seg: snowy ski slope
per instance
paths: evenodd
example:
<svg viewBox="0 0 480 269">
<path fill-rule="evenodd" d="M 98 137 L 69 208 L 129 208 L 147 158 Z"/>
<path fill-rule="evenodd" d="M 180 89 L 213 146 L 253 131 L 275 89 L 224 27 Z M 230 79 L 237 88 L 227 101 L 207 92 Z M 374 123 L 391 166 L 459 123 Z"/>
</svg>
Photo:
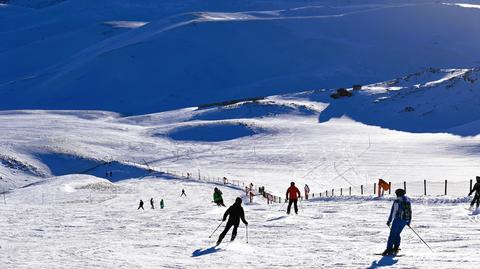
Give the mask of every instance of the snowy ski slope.
<svg viewBox="0 0 480 269">
<path fill-rule="evenodd" d="M 388 229 L 385 224 L 390 205 L 388 200 L 360 199 L 301 202 L 299 216 L 285 216 L 285 208 L 278 204 L 268 206 L 263 199 L 256 198 L 253 204 L 244 204 L 249 228 L 249 244 L 246 243 L 245 225 L 240 226 L 237 239 L 234 243 L 228 243 L 229 234 L 219 248 L 213 248 L 219 231 L 209 240 L 209 235 L 220 222 L 224 209 L 211 204 L 213 185 L 172 179 L 156 178 L 123 181 L 113 184 L 101 179 L 82 175 L 54 178 L 46 183 L 15 191 L 7 196 L 7 205 L 1 204 L 0 233 L 0 261 L 3 268 L 282 268 L 292 267 L 313 268 L 430 268 L 474 268 L 479 261 L 477 253 L 479 216 L 468 213 L 460 203 L 430 203 L 426 200 L 416 200 L 413 204 L 413 226 L 436 252 L 432 254 L 411 231 L 407 230 L 403 233 L 402 258 L 383 258 L 374 254 L 384 250 Z M 223 190 L 227 206 L 234 202 L 235 197 L 244 195 L 242 191 L 219 186 Z M 145 201 L 145 211 L 136 210 L 140 198 Z M 153 196 L 157 209 L 151 210 L 148 201 Z M 158 210 L 159 199 L 164 199 L 166 207 Z M 180 198 L 181 189 L 186 189 L 187 198 Z"/>
<path fill-rule="evenodd" d="M 258 0 L 254 1 L 178 0 L 3 0 L 0 7 L 0 268 L 291 268 L 476 268 L 478 261 L 479 212 L 467 211 L 469 180 L 479 175 L 480 151 L 480 2 L 467 2 L 418 0 L 354 1 Z M 236 242 L 213 248 L 216 237 L 208 239 L 225 210 L 211 204 L 213 187 L 220 187 L 229 206 L 238 195 L 246 202 L 242 189 L 195 179 L 225 177 L 262 186 L 281 198 L 292 179 L 301 188 L 307 183 L 314 194 L 335 188 L 354 188 L 354 196 L 322 197 L 300 203 L 300 216 L 285 216 L 284 204 L 269 205 L 257 195 L 253 204 L 244 205 L 249 225 L 249 244 L 242 225 Z M 394 188 L 408 182 L 407 194 L 413 198 L 413 226 L 435 250 L 432 254 L 409 229 L 403 233 L 402 257 L 384 258 L 373 254 L 383 251 L 389 231 L 385 224 L 393 196 L 378 199 L 372 196 L 372 186 L 380 177 L 393 183 Z M 166 200 L 166 209 L 149 210 L 149 198 Z M 353 95 L 336 99 L 330 96 L 341 86 Z M 144 199 L 146 211 L 136 211 L 139 199 Z M 428 180 L 429 196 L 423 196 L 423 180 Z M 449 196 L 443 196 L 444 180 L 449 180 Z M 359 185 L 365 186 L 366 195 L 358 196 Z M 186 189 L 188 198 L 180 198 L 181 189 Z M 191 174 L 190 180 L 173 176 Z M 355 84 L 363 85 L 360 91 L 352 89 Z M 171 173 L 148 173 L 149 169 Z"/>
</svg>

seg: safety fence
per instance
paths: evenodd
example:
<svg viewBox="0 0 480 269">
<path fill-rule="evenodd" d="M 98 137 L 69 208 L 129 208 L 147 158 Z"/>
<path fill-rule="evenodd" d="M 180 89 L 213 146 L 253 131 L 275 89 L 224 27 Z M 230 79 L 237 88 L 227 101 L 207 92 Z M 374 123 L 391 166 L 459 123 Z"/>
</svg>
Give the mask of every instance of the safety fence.
<svg viewBox="0 0 480 269">
<path fill-rule="evenodd" d="M 473 187 L 474 179 L 453 182 L 446 180 L 440 181 L 436 180 L 384 182 L 389 187 L 379 188 L 379 182 L 377 182 L 355 186 L 341 187 L 324 190 L 320 192 L 310 192 L 308 196 L 312 198 L 342 196 L 375 196 L 390 195 L 394 194 L 395 189 L 401 188 L 406 190 L 407 195 L 412 196 L 448 196 L 463 197 L 469 194 Z M 150 166 L 144 159 L 142 163 L 137 161 L 127 160 L 115 160 L 111 159 L 100 163 L 91 168 L 78 172 L 81 174 L 86 174 L 100 167 L 107 166 L 113 162 L 121 163 L 143 169 L 149 173 L 156 173 L 181 179 L 205 182 L 236 188 L 240 190 L 244 190 L 247 197 L 260 196 L 266 199 L 267 203 L 285 203 L 285 196 L 280 196 L 276 195 L 271 191 L 248 180 L 232 179 L 225 177 L 220 177 L 203 174 L 198 169 L 196 173 L 185 171 L 182 172 L 177 170 L 169 169 L 164 170 L 157 167 Z M 9 190 L 3 190 L 1 194 L 3 194 L 3 199 L 5 204 L 5 195 Z M 302 194 L 301 199 L 305 199 L 303 190 L 301 190 Z"/>
<path fill-rule="evenodd" d="M 190 171 L 181 171 L 170 169 L 166 169 L 164 170 L 157 167 L 153 167 L 148 164 L 144 159 L 142 163 L 129 160 L 123 160 L 124 163 L 129 163 L 133 164 L 138 167 L 142 167 L 151 173 L 159 173 L 182 179 L 199 181 L 200 182 L 205 182 L 232 187 L 245 191 L 246 197 L 253 198 L 250 196 L 260 196 L 266 199 L 267 204 L 274 203 L 283 203 L 284 201 L 282 198 L 276 195 L 271 191 L 267 190 L 264 186 L 260 186 L 256 184 L 251 181 L 242 180 L 238 179 L 233 179 L 225 177 L 214 176 L 203 174 L 198 170 L 194 173 Z"/>
<path fill-rule="evenodd" d="M 402 181 L 388 182 L 388 190 L 379 187 L 377 182 L 355 186 L 333 188 L 318 192 L 309 192 L 309 198 L 340 196 L 372 196 L 392 195 L 396 189 L 400 188 L 404 189 L 409 196 L 449 196 L 464 197 L 473 189 L 474 179 L 462 181 L 451 181 L 445 180 L 441 181 L 435 180 L 413 181 Z M 271 191 L 250 181 L 202 174 L 198 169 L 196 173 L 169 169 L 163 170 L 156 167 L 152 167 L 145 161 L 140 163 L 129 160 L 124 160 L 123 163 L 131 163 L 138 167 L 142 167 L 151 172 L 161 173 L 182 179 L 194 180 L 202 182 L 206 182 L 233 187 L 246 191 L 246 195 L 251 194 L 251 195 L 260 196 L 266 199 L 267 203 L 285 203 L 285 196 L 280 196 L 276 195 Z M 303 190 L 301 190 L 302 194 L 301 199 L 305 198 Z"/>
<path fill-rule="evenodd" d="M 388 187 L 384 189 L 380 187 L 378 182 L 356 186 L 343 187 L 337 188 L 327 189 L 321 192 L 313 193 L 309 194 L 312 198 L 337 196 L 368 195 L 381 196 L 394 194 L 395 190 L 399 188 L 404 189 L 409 196 L 456 196 L 460 197 L 467 196 L 472 189 L 475 180 L 471 179 L 470 180 L 449 182 L 448 180 L 438 181 L 431 180 L 415 181 L 388 182 Z"/>
</svg>

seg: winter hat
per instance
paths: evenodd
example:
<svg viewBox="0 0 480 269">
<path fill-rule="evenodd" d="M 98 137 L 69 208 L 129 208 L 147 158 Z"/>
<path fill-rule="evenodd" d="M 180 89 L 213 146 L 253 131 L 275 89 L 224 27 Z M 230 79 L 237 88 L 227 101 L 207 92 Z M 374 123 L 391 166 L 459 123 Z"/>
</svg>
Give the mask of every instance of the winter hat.
<svg viewBox="0 0 480 269">
<path fill-rule="evenodd" d="M 239 197 L 237 197 L 235 201 L 235 203 L 240 204 L 242 203 L 242 199 Z"/>
<path fill-rule="evenodd" d="M 395 193 L 398 197 L 403 196 L 404 196 L 406 192 L 404 191 L 406 190 L 401 189 L 397 189 L 395 192 Z"/>
</svg>

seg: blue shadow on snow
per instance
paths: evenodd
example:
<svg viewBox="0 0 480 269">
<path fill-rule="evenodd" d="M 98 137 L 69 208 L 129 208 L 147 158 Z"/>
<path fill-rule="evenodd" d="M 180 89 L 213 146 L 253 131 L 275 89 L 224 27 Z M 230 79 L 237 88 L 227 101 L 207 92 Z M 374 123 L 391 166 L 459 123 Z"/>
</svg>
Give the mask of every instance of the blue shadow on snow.
<svg viewBox="0 0 480 269">
<path fill-rule="evenodd" d="M 220 248 L 217 248 L 214 246 L 209 248 L 203 249 L 198 249 L 193 252 L 191 257 L 197 257 L 205 255 L 211 254 L 222 251 Z"/>
<path fill-rule="evenodd" d="M 390 266 L 394 265 L 399 261 L 392 258 L 394 257 L 390 256 L 383 256 L 380 260 L 377 261 L 373 261 L 369 268 L 367 269 L 372 269 L 382 267 Z"/>
</svg>

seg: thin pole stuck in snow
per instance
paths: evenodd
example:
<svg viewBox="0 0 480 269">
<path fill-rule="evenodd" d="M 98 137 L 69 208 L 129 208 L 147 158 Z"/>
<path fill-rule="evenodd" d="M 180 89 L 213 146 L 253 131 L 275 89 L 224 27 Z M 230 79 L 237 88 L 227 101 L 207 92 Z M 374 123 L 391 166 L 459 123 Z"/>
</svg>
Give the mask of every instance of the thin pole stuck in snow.
<svg viewBox="0 0 480 269">
<path fill-rule="evenodd" d="M 430 246 L 424 241 L 422 237 L 420 237 L 420 235 L 410 226 L 408 226 L 417 236 L 430 250 L 430 251 L 434 252 Z"/>
<path fill-rule="evenodd" d="M 246 225 L 246 242 L 248 245 L 248 225 Z"/>
<path fill-rule="evenodd" d="M 445 195 L 447 195 L 447 186 L 448 182 L 449 181 L 445 180 Z"/>
</svg>

